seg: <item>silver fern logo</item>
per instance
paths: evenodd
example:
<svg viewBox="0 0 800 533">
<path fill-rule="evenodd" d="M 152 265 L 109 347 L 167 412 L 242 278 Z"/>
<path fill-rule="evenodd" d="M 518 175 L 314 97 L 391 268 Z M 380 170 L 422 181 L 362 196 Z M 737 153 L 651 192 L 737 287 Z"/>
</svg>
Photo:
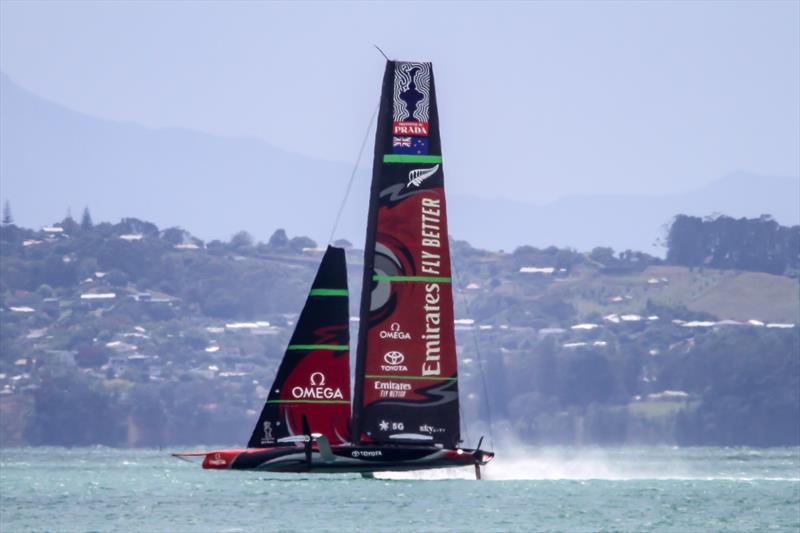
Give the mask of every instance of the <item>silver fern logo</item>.
<svg viewBox="0 0 800 533">
<path fill-rule="evenodd" d="M 426 169 L 417 169 L 409 171 L 409 180 L 406 188 L 410 188 L 412 186 L 419 187 L 423 181 L 434 175 L 439 169 L 439 165 L 438 164 L 433 167 Z"/>
</svg>

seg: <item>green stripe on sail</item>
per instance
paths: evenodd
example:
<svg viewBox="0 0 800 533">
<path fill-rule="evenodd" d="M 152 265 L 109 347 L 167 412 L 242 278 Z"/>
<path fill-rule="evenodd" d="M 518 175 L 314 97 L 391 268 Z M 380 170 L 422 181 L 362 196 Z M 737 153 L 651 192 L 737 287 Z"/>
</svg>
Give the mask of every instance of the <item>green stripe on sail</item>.
<svg viewBox="0 0 800 533">
<path fill-rule="evenodd" d="M 349 350 L 349 346 L 345 345 L 319 344 L 291 344 L 287 346 L 287 350 L 313 350 L 324 349 L 336 351 L 345 351 Z"/>
<path fill-rule="evenodd" d="M 383 157 L 383 163 L 442 163 L 442 156 L 438 155 L 423 155 L 401 154 L 385 154 Z"/>
<path fill-rule="evenodd" d="M 265 403 L 272 404 L 300 403 L 307 404 L 350 404 L 349 400 L 269 400 Z"/>
<path fill-rule="evenodd" d="M 399 276 L 377 275 L 373 275 L 373 281 L 398 281 L 421 282 L 427 282 L 450 283 L 452 278 L 448 277 L 420 276 Z"/>
<path fill-rule="evenodd" d="M 311 289 L 309 296 L 348 296 L 348 289 L 336 289 L 320 288 L 315 289 Z"/>
<path fill-rule="evenodd" d="M 373 375 L 367 374 L 364 378 L 375 379 L 383 379 L 406 380 L 420 380 L 443 381 L 457 381 L 457 377 L 448 377 L 426 376 L 419 376 L 397 375 Z"/>
</svg>

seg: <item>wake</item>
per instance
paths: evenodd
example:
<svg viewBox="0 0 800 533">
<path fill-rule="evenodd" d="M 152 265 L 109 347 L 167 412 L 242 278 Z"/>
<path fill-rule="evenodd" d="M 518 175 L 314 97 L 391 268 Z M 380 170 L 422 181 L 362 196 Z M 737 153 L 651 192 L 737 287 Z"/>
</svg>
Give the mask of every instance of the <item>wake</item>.
<svg viewBox="0 0 800 533">
<path fill-rule="evenodd" d="M 516 447 L 496 450 L 497 455 L 494 460 L 482 468 L 483 480 L 574 480 L 578 481 L 599 480 L 619 481 L 632 480 L 740 481 L 777 481 L 800 482 L 800 477 L 771 472 L 766 476 L 756 472 L 742 471 L 741 465 L 725 464 L 715 470 L 713 460 L 705 461 L 687 460 L 681 457 L 680 451 L 667 452 L 663 449 L 621 448 L 612 449 L 592 448 L 530 448 Z M 474 469 L 470 467 L 409 472 L 392 472 L 376 473 L 375 478 L 401 480 L 451 480 L 464 479 L 474 480 Z M 796 474 L 795 470 L 786 474 Z"/>
</svg>

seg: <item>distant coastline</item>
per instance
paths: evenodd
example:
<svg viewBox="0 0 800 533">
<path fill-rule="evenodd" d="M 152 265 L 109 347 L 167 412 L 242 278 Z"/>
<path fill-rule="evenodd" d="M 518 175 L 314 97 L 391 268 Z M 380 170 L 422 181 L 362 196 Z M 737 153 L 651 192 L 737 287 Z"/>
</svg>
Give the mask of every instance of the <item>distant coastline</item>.
<svg viewBox="0 0 800 533">
<path fill-rule="evenodd" d="M 671 239 L 666 260 L 640 252 L 597 247 L 587 254 L 564 248 L 522 246 L 510 253 L 489 252 L 455 240 L 451 245 L 456 282 L 456 322 L 464 418 L 478 422 L 466 430 L 484 435 L 490 413 L 498 434 L 512 435 L 536 445 L 647 444 L 776 446 L 800 444 L 797 355 L 800 344 L 797 258 L 780 259 L 780 239 L 756 239 L 750 248 L 725 248 L 715 243 L 731 241 L 716 232 L 756 231 L 800 233 L 800 228 L 784 228 L 767 218 L 744 220 L 675 218 L 674 234 L 687 223 L 705 227 Z M 151 447 L 244 441 L 261 406 L 319 258 L 319 247 L 310 237 L 290 237 L 281 229 L 262 243 L 243 231 L 226 241 L 204 241 L 177 227 L 162 229 L 149 222 L 129 217 L 116 224 L 94 223 L 90 212 L 34 231 L 14 225 L 12 205 L 0 229 L 0 445 L 34 445 Z M 359 293 L 361 252 L 346 241 L 336 242 L 347 249 L 351 292 Z M 754 264 L 748 252 L 766 243 L 779 247 L 756 253 Z M 491 396 L 484 398 L 479 365 L 483 370 Z"/>
</svg>

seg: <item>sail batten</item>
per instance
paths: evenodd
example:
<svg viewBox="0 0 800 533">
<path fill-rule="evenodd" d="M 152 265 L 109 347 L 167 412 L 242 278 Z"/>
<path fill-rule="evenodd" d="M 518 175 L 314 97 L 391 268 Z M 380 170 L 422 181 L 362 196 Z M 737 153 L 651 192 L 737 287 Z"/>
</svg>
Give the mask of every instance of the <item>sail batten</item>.
<svg viewBox="0 0 800 533">
<path fill-rule="evenodd" d="M 450 283 L 452 278 L 448 277 L 419 276 L 397 276 L 377 275 L 373 275 L 372 280 L 375 281 L 408 281 L 427 282 Z"/>
<path fill-rule="evenodd" d="M 401 154 L 385 154 L 383 157 L 383 163 L 442 163 L 442 157 L 433 155 L 423 155 Z"/>
<path fill-rule="evenodd" d="M 302 350 L 306 351 L 317 350 L 348 351 L 350 346 L 345 345 L 323 344 L 291 344 L 287 346 L 287 350 Z"/>
<path fill-rule="evenodd" d="M 316 288 L 311 290 L 309 294 L 311 296 L 348 296 L 348 289 Z"/>
<path fill-rule="evenodd" d="M 353 411 L 354 439 L 359 442 L 394 443 L 419 435 L 435 444 L 453 447 L 459 442 L 459 420 L 456 352 L 453 323 L 452 286 L 444 188 L 444 173 L 433 75 L 430 63 L 389 61 L 385 72 L 377 128 L 366 242 Z"/>
</svg>

